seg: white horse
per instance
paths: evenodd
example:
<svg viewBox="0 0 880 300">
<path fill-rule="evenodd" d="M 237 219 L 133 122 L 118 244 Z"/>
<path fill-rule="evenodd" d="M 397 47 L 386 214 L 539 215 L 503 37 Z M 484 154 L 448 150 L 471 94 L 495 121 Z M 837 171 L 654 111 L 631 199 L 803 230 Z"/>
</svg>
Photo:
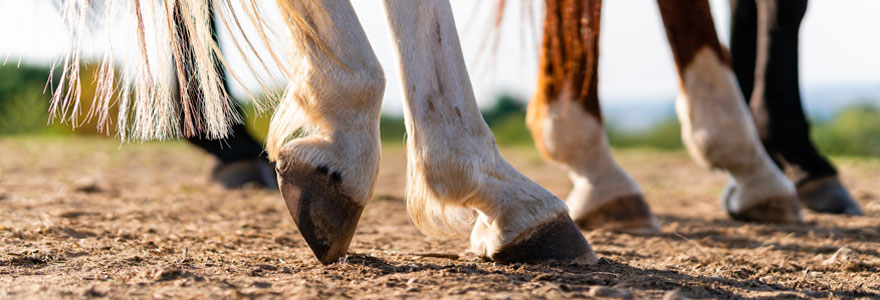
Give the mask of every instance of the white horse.
<svg viewBox="0 0 880 300">
<path fill-rule="evenodd" d="M 465 66 L 448 0 L 385 0 L 385 8 L 395 44 L 404 87 L 408 153 L 407 202 L 411 218 L 422 231 L 431 234 L 453 234 L 470 231 L 471 251 L 499 262 L 537 262 L 550 260 L 592 264 L 598 258 L 569 216 L 565 203 L 517 171 L 500 155 L 493 136 L 478 110 Z M 286 27 L 280 35 L 290 37 L 290 45 L 281 51 L 276 48 L 267 61 L 276 63 L 291 82 L 272 119 L 267 148 L 271 158 L 276 161 L 281 192 L 291 214 L 307 243 L 322 263 L 332 263 L 346 253 L 361 212 L 372 196 L 380 159 L 379 118 L 385 83 L 384 73 L 348 0 L 277 0 Z M 117 20 L 114 11 L 131 17 L 141 53 L 121 80 L 119 93 L 115 93 L 112 51 L 104 61 L 106 66 L 98 76 L 102 90 L 92 107 L 105 108 L 118 95 L 120 108 L 117 132 L 124 138 L 149 139 L 203 132 L 210 136 L 223 137 L 230 122 L 236 121 L 231 103 L 212 65 L 214 56 L 222 57 L 211 39 L 208 23 L 210 6 L 232 13 L 222 21 L 227 28 L 241 29 L 241 22 L 251 21 L 261 34 L 240 40 L 236 45 L 243 52 L 250 51 L 252 40 L 271 40 L 261 17 L 261 8 L 252 1 L 241 1 L 234 10 L 232 1 L 134 1 L 129 4 L 106 1 L 103 8 L 106 20 Z M 65 60 L 65 84 L 58 87 L 53 108 L 63 117 L 74 115 L 64 104 L 76 103 L 78 52 L 74 51 Z M 87 0 L 66 1 L 64 10 L 76 37 L 85 29 L 87 17 L 94 14 Z M 199 78 L 198 85 L 181 84 L 181 92 L 171 88 L 172 71 L 180 78 Z M 169 48 L 171 55 L 153 54 L 148 48 L 151 43 Z M 193 53 L 183 53 L 180 34 L 188 34 Z M 188 99 L 186 88 L 202 88 L 202 99 Z M 186 67 L 175 58 L 193 54 L 195 64 Z M 186 20 L 184 28 L 173 28 L 175 11 Z M 94 113 L 106 121 L 106 110 L 98 109 Z M 184 95 L 176 104 L 174 93 Z"/>
</svg>

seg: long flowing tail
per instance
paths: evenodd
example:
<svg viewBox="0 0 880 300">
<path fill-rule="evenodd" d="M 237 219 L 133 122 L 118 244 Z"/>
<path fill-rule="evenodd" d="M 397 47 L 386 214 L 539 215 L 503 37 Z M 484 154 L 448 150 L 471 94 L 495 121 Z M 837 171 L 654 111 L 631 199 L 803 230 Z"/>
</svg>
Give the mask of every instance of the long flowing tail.
<svg viewBox="0 0 880 300">
<path fill-rule="evenodd" d="M 311 40 L 321 44 L 307 21 L 284 0 L 276 1 L 277 9 L 265 9 L 263 1 L 249 0 L 144 0 L 122 1 L 59 0 L 60 11 L 68 27 L 70 42 L 67 53 L 55 64 L 61 71 L 60 81 L 46 86 L 52 86 L 51 117 L 76 126 L 84 119 L 97 118 L 99 129 L 109 133 L 113 118 L 110 114 L 111 107 L 118 106 L 116 121 L 116 135 L 125 140 L 167 139 L 182 136 L 204 136 L 214 139 L 227 137 L 231 125 L 242 121 L 224 84 L 220 67 L 227 67 L 227 61 L 217 44 L 211 25 L 215 17 L 217 26 L 229 33 L 233 47 L 245 61 L 247 67 L 265 92 L 292 78 L 297 58 L 323 49 L 305 47 L 302 41 Z M 98 31 L 108 46 L 104 49 L 95 78 L 97 91 L 88 111 L 81 111 L 82 92 L 81 65 L 88 46 L 94 43 Z M 231 79 L 244 86 L 237 72 L 227 72 Z M 260 111 L 274 101 L 255 102 Z M 271 26 L 272 19 L 287 26 Z M 136 50 L 115 49 L 113 44 Z M 264 99 L 278 100 L 271 97 L 260 97 Z M 115 67 L 121 61 L 122 69 Z M 120 44 L 118 39 L 127 39 Z"/>
</svg>

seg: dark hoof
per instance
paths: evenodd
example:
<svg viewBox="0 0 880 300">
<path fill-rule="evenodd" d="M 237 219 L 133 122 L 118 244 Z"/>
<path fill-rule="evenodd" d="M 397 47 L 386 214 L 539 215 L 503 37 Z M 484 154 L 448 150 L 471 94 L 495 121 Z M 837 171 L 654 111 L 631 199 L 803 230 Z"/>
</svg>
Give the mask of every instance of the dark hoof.
<svg viewBox="0 0 880 300">
<path fill-rule="evenodd" d="M 515 241 L 507 245 L 502 246 L 497 252 L 491 255 L 491 259 L 501 264 L 519 263 L 563 262 L 581 264 L 591 264 L 596 263 L 598 259 L 589 244 L 580 231 L 566 214 L 560 214 L 559 216 L 524 233 Z"/>
<path fill-rule="evenodd" d="M 864 215 L 864 213 L 856 201 L 850 195 L 837 176 L 830 176 L 806 181 L 799 183 L 797 189 L 799 198 L 802 204 L 807 208 L 813 211 L 821 213 L 841 214 L 848 215 Z"/>
<path fill-rule="evenodd" d="M 252 159 L 221 163 L 217 163 L 213 168 L 211 172 L 211 179 L 216 182 L 229 189 L 240 188 L 248 184 L 255 184 L 258 186 L 269 189 L 278 189 L 275 172 L 274 164 L 263 158 Z"/>
<path fill-rule="evenodd" d="M 577 217 L 574 221 L 581 229 L 588 230 L 594 230 L 598 229 L 637 234 L 652 234 L 659 231 L 659 222 L 641 195 L 629 195 L 620 197 L 605 204 L 585 216 Z"/>
<path fill-rule="evenodd" d="M 735 198 L 739 198 L 739 188 L 735 183 L 730 182 L 722 194 L 722 205 L 727 212 L 733 219 L 746 222 L 785 224 L 798 224 L 803 223 L 803 218 L 801 214 L 801 207 L 796 197 L 774 197 L 764 199 L 759 203 L 750 207 L 745 208 L 738 212 L 733 210 L 731 201 Z"/>
<path fill-rule="evenodd" d="M 296 225 L 304 239 L 320 262 L 325 265 L 333 263 L 346 254 L 364 207 L 351 199 L 341 188 L 341 178 L 339 173 L 329 171 L 327 167 L 314 167 L 287 162 L 284 169 L 278 168 L 278 180 L 282 196 Z"/>
</svg>

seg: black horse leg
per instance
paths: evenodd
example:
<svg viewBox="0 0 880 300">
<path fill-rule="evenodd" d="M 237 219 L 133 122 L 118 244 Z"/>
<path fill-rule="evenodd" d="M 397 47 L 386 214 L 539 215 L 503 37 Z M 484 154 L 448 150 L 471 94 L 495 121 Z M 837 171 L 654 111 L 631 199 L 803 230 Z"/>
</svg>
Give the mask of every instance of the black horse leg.
<svg viewBox="0 0 880 300">
<path fill-rule="evenodd" d="M 818 212 L 862 215 L 862 211 L 839 180 L 837 171 L 828 160 L 819 153 L 809 137 L 809 125 L 802 108 L 799 84 L 798 56 L 799 28 L 807 7 L 807 0 L 732 0 L 731 57 L 737 78 L 753 113 L 762 142 L 773 159 L 796 184 L 801 201 L 806 207 Z"/>
<path fill-rule="evenodd" d="M 267 158 L 260 143 L 256 141 L 247 130 L 245 124 L 234 124 L 231 135 L 223 139 L 214 140 L 198 136 L 187 137 L 187 141 L 212 155 L 218 160 L 211 173 L 212 179 L 228 188 L 237 188 L 249 183 L 255 183 L 264 187 L 277 189 L 277 182 L 273 165 Z M 201 91 L 198 87 L 198 79 L 193 75 L 191 78 L 185 78 L 183 82 L 190 83 L 192 87 L 188 89 L 180 89 L 189 91 L 191 99 L 199 99 Z M 180 58 L 174 58 L 186 69 L 193 69 L 192 55 L 185 55 Z M 229 91 L 229 85 L 224 70 L 215 59 L 219 74 L 222 78 L 225 90 Z M 216 43 L 217 39 L 216 30 L 217 26 L 215 17 L 212 11 L 210 26 Z M 178 28 L 183 28 L 181 16 L 177 13 L 174 20 Z M 180 37 L 184 40 L 188 39 L 188 34 L 180 32 Z M 238 113 L 242 113 L 241 108 L 237 107 Z M 187 54 L 193 51 L 182 51 Z"/>
</svg>

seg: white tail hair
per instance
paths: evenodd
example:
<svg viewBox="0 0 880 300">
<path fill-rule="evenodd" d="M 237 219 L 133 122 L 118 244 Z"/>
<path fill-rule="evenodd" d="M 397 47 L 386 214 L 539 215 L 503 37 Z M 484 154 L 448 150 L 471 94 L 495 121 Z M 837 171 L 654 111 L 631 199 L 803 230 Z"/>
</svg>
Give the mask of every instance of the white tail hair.
<svg viewBox="0 0 880 300">
<path fill-rule="evenodd" d="M 271 74 L 278 70 L 288 81 L 295 72 L 291 72 L 293 57 L 314 54 L 311 49 L 326 51 L 313 28 L 300 13 L 292 8 L 289 0 L 276 0 L 286 30 L 271 31 L 261 3 L 256 0 L 135 0 L 131 1 L 59 0 L 59 5 L 71 37 L 69 50 L 55 65 L 61 67 L 61 80 L 52 88 L 51 117 L 78 126 L 83 113 L 80 109 L 82 91 L 81 66 L 88 35 L 95 22 L 103 22 L 108 43 L 115 38 L 114 32 L 125 31 L 137 50 L 117 58 L 120 51 L 110 46 L 106 48 L 95 76 L 96 92 L 84 119 L 97 118 L 99 130 L 109 133 L 111 120 L 110 111 L 113 106 L 118 106 L 116 133 L 123 140 L 167 139 L 182 136 L 204 136 L 213 139 L 227 137 L 231 124 L 243 122 L 224 84 L 221 69 L 227 62 L 215 40 L 211 25 L 213 12 L 220 22 L 218 26 L 231 33 L 233 46 L 245 60 L 248 69 L 255 77 L 262 88 L 285 80 L 261 77 L 259 73 Z M 251 99 L 260 112 L 269 108 L 251 94 Z M 118 58 L 126 58 L 122 70 L 117 72 L 116 63 Z M 229 76 L 244 87 L 237 73 L 228 72 Z M 262 97 L 263 101 L 273 105 L 277 97 Z M 298 130 L 286 128 L 281 134 L 291 135 Z M 286 51 L 275 51 L 276 45 L 283 45 Z M 307 41 L 318 46 L 306 47 Z M 280 41 L 293 41 L 293 48 L 289 44 Z M 270 71 L 269 64 L 278 69 Z"/>
</svg>

